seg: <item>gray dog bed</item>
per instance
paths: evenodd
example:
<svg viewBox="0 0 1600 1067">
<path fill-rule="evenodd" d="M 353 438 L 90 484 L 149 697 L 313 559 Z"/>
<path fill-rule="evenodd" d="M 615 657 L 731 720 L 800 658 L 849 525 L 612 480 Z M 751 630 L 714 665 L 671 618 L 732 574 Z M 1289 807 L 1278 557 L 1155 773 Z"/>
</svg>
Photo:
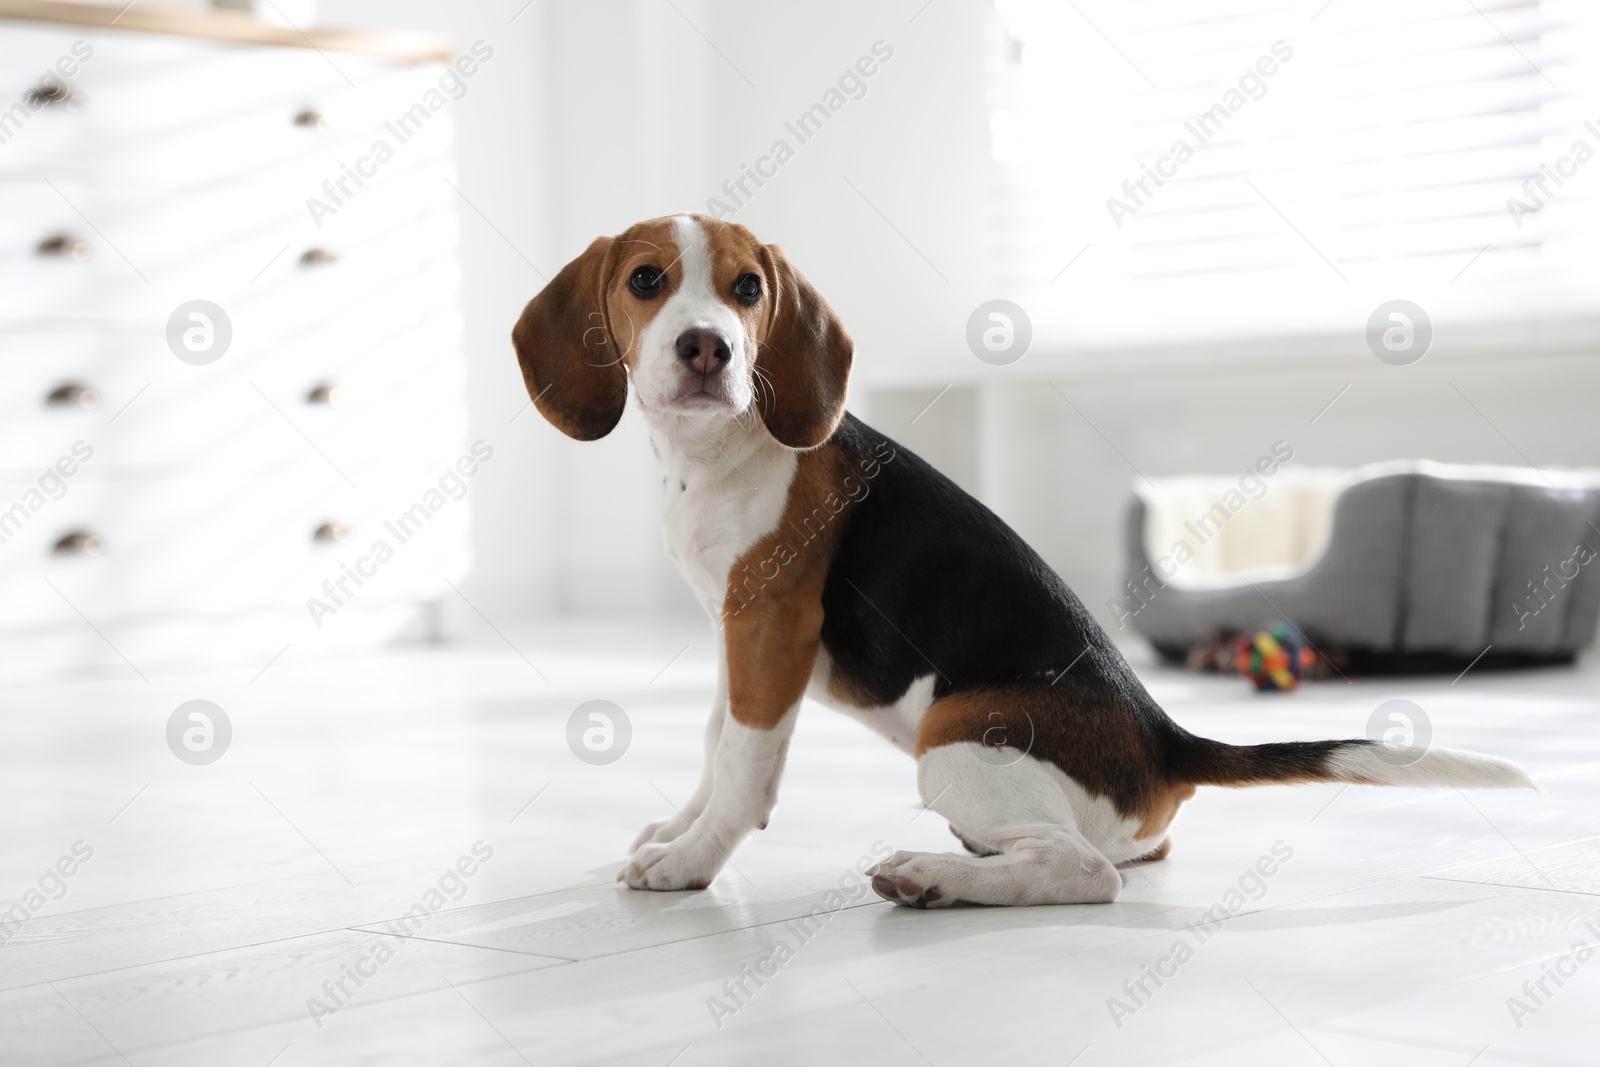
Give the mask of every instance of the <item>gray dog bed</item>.
<svg viewBox="0 0 1600 1067">
<path fill-rule="evenodd" d="M 1166 658 L 1181 658 L 1195 642 L 1289 619 L 1314 642 L 1347 652 L 1360 664 L 1428 669 L 1465 664 L 1485 653 L 1483 664 L 1569 661 L 1593 641 L 1600 612 L 1600 471 L 1545 471 L 1404 461 L 1339 471 L 1282 466 L 1267 474 L 1170 478 L 1137 485 L 1127 522 L 1128 577 L 1122 596 L 1107 604 L 1120 626 L 1141 632 Z"/>
</svg>

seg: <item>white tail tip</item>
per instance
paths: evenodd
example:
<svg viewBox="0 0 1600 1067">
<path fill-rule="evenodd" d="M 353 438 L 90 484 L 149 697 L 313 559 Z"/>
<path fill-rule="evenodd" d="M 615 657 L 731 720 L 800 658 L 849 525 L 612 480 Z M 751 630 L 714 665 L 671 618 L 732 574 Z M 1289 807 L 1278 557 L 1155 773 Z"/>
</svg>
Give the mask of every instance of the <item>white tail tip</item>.
<svg viewBox="0 0 1600 1067">
<path fill-rule="evenodd" d="M 1505 759 L 1467 751 L 1421 746 L 1400 746 L 1378 743 L 1347 747 L 1334 752 L 1327 761 L 1329 771 L 1336 779 L 1362 783 L 1398 786 L 1451 786 L 1463 788 L 1539 788 L 1519 766 Z"/>
</svg>

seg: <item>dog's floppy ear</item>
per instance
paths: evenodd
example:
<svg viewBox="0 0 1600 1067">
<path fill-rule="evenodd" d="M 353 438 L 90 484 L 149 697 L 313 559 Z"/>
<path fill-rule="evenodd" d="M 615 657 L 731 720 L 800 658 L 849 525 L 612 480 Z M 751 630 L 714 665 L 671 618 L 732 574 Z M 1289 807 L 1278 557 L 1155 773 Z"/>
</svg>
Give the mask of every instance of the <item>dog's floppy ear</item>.
<svg viewBox="0 0 1600 1067">
<path fill-rule="evenodd" d="M 843 416 L 847 382 L 853 358 L 853 343 L 825 299 L 803 278 L 777 246 L 767 244 L 763 250 L 772 289 L 769 322 L 754 365 L 766 382 L 757 384 L 758 408 L 765 425 L 774 438 L 790 448 L 808 449 L 827 441 Z"/>
<path fill-rule="evenodd" d="M 628 385 L 621 351 L 612 336 L 607 309 L 607 291 L 615 260 L 613 238 L 598 237 L 583 254 L 568 264 L 527 304 L 511 335 L 529 395 L 542 415 L 561 432 L 586 442 L 606 436 L 616 425 L 624 412 Z"/>
</svg>

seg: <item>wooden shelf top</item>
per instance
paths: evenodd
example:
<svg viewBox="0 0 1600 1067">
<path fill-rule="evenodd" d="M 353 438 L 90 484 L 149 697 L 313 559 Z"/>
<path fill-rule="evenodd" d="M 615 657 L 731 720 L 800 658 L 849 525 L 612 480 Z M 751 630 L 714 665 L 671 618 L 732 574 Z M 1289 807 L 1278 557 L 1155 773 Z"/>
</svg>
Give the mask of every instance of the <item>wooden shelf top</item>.
<svg viewBox="0 0 1600 1067">
<path fill-rule="evenodd" d="M 409 30 L 343 29 L 311 26 L 300 29 L 267 23 L 243 13 L 220 9 L 199 11 L 147 6 L 137 0 L 129 5 L 67 2 L 60 0 L 0 0 L 0 18 L 74 25 L 96 28 L 167 34 L 233 43 L 305 48 L 375 56 L 403 62 L 449 61 L 454 54 L 449 42 L 439 35 Z"/>
</svg>

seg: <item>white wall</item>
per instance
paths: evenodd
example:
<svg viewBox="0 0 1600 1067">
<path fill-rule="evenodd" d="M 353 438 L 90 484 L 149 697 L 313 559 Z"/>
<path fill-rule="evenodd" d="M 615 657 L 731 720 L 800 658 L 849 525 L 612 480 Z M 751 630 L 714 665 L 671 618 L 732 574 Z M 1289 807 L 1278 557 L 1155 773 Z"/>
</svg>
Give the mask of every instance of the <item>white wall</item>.
<svg viewBox="0 0 1600 1067">
<path fill-rule="evenodd" d="M 954 314 L 949 287 L 981 276 L 982 219 L 974 211 L 983 183 L 982 52 L 963 46 L 982 26 L 979 7 L 954 3 L 909 22 L 919 5 L 857 5 L 836 1 L 791 9 L 680 0 L 675 7 L 650 0 L 539 0 L 521 12 L 522 2 L 446 6 L 419 0 L 324 0 L 319 18 L 330 25 L 410 26 L 446 32 L 461 47 L 483 38 L 497 50 L 457 109 L 462 219 L 472 434 L 496 445 L 497 459 L 476 483 L 475 570 L 466 590 L 490 614 L 693 608 L 663 553 L 654 506 L 658 477 L 635 412 L 605 441 L 582 445 L 564 439 L 530 411 L 509 422 L 526 400 L 507 337 L 524 301 L 597 234 L 615 233 L 641 218 L 706 207 L 706 200 L 785 133 L 783 123 L 808 108 L 879 38 L 895 50 L 860 100 L 851 101 L 736 217 L 766 239 L 781 244 L 844 314 L 868 363 L 873 348 L 899 343 L 906 325 Z M 848 186 L 847 176 L 953 281 L 946 283 Z"/>
<path fill-rule="evenodd" d="M 994 173 L 987 159 L 983 4 L 972 0 L 757 5 L 708 0 L 546 0 L 444 5 L 420 1 L 325 0 L 320 9 L 326 23 L 415 26 L 446 31 L 462 46 L 484 38 L 497 52 L 458 109 L 463 217 L 472 434 L 496 444 L 497 460 L 476 483 L 476 567 L 467 590 L 491 614 L 688 609 L 690 600 L 663 555 L 653 507 L 659 479 L 634 413 L 605 441 L 583 445 L 564 439 L 529 410 L 510 422 L 526 400 L 507 337 L 523 302 L 597 234 L 617 232 L 639 218 L 706 207 L 706 200 L 786 133 L 783 124 L 819 100 L 843 70 L 881 39 L 894 49 L 859 100 L 850 101 L 735 216 L 766 240 L 781 244 L 838 309 L 858 342 L 857 413 L 930 457 L 1019 528 L 1101 614 L 1119 575 L 1122 510 L 1136 469 L 1148 475 L 1242 469 L 1281 437 L 1295 445 L 1298 462 L 1341 466 L 1406 455 L 1446 460 L 1600 465 L 1600 433 L 1592 419 L 1600 366 L 1584 344 L 1531 358 L 1514 346 L 1468 357 L 1442 349 L 1411 368 L 1382 366 L 1361 347 L 1360 333 L 1314 350 L 1288 342 L 1253 362 L 1121 363 L 1046 345 L 1013 368 L 987 368 L 966 353 L 962 333 L 971 308 L 990 295 Z M 1048 296 L 1069 317 L 1076 299 L 1070 274 Z M 1313 425 L 1310 420 L 1348 382 L 1352 389 Z M 913 424 L 926 403 L 950 382 L 956 386 Z"/>
</svg>

